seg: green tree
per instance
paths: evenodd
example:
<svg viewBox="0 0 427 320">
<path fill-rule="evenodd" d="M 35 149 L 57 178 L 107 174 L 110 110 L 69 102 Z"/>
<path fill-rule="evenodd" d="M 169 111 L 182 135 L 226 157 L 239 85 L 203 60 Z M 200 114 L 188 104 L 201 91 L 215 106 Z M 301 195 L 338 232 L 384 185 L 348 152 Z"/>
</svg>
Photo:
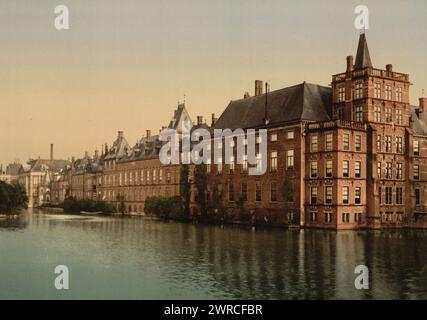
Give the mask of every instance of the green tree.
<svg viewBox="0 0 427 320">
<path fill-rule="evenodd" d="M 125 199 L 125 195 L 121 194 L 118 194 L 117 197 L 118 202 L 119 200 L 119 205 L 118 212 L 122 213 L 126 213 Z"/>
<path fill-rule="evenodd" d="M 191 186 L 191 182 L 189 178 L 189 165 L 187 164 L 183 164 L 180 171 L 180 195 L 184 204 L 184 212 L 188 217 L 190 210 L 190 198 Z"/>
<path fill-rule="evenodd" d="M 19 211 L 28 207 L 28 198 L 24 186 L 16 182 L 9 184 L 0 180 L 0 213 L 7 214 L 12 214 L 19 213 Z"/>
<path fill-rule="evenodd" d="M 207 213 L 207 194 L 208 180 L 208 176 L 205 164 L 200 164 L 195 166 L 195 170 L 194 174 L 195 180 L 195 184 L 197 191 L 197 202 L 199 206 L 202 217 L 206 217 Z"/>
</svg>

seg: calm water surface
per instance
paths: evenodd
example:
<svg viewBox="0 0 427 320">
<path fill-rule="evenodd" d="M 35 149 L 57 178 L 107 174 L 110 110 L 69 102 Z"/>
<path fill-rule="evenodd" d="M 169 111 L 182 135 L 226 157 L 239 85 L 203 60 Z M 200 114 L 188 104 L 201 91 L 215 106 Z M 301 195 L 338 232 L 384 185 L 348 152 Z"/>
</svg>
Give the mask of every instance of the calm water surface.
<svg viewBox="0 0 427 320">
<path fill-rule="evenodd" d="M 14 220 L 0 220 L 0 298 L 47 299 L 219 299 L 383 299 L 427 299 L 427 231 L 346 231 L 342 232 L 322 231 L 251 230 L 245 228 L 206 226 L 172 222 L 168 223 L 150 220 L 140 217 L 128 218 L 89 217 L 29 212 Z M 54 288 L 54 268 L 58 265 L 67 265 L 70 272 L 70 291 L 59 291 Z M 360 264 L 368 265 L 370 273 L 370 289 L 361 291 L 354 288 L 354 267 Z"/>
</svg>

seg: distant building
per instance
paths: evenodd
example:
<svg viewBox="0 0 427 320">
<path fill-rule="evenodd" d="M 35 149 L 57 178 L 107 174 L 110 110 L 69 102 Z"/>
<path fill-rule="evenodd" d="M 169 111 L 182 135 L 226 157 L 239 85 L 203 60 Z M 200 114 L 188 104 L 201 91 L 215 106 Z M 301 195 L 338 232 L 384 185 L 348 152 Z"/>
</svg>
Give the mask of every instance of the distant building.
<svg viewBox="0 0 427 320">
<path fill-rule="evenodd" d="M 31 159 L 25 164 L 20 167 L 18 182 L 25 186 L 25 187 L 29 200 L 28 207 L 37 207 L 50 202 L 51 198 L 51 183 L 55 177 L 56 174 L 66 167 L 70 165 L 70 162 L 66 160 L 55 160 L 53 156 L 53 145 L 51 145 L 50 159 Z"/>
</svg>

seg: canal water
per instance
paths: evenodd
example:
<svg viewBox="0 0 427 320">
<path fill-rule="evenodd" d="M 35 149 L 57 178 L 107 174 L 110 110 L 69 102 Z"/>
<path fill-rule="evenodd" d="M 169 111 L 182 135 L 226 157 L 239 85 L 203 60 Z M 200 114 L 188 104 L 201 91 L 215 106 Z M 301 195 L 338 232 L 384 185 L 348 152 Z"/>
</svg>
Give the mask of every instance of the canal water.
<svg viewBox="0 0 427 320">
<path fill-rule="evenodd" d="M 163 222 L 140 217 L 95 217 L 52 214 L 28 211 L 19 218 L 12 220 L 0 219 L 0 299 L 242 299 L 427 299 L 427 231 L 345 231 L 341 232 L 314 230 L 253 230 L 249 228 L 197 225 L 174 222 Z M 59 265 L 66 265 L 69 270 L 69 290 L 56 290 L 54 284 L 56 275 L 53 270 Z M 358 275 L 353 272 L 357 265 L 366 265 L 369 269 L 369 290 L 357 290 L 353 282 Z"/>
</svg>

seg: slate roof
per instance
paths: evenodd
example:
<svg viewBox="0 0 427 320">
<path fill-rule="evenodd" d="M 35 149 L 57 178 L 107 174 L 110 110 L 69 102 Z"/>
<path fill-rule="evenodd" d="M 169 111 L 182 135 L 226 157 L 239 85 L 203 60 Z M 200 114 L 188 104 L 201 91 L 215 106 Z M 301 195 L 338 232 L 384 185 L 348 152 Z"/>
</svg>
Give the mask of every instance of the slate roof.
<svg viewBox="0 0 427 320">
<path fill-rule="evenodd" d="M 114 159 L 118 159 L 124 156 L 130 147 L 128 143 L 124 137 L 122 136 L 118 136 L 116 140 L 114 142 L 112 146 L 104 156 L 104 160 Z"/>
<path fill-rule="evenodd" d="M 363 34 L 360 34 L 358 46 L 355 63 L 354 68 L 355 69 L 362 69 L 368 67 L 372 68 L 372 64 L 366 39 L 366 37 L 365 33 L 361 33 Z"/>
<path fill-rule="evenodd" d="M 41 159 L 37 159 L 35 160 L 31 159 L 27 162 L 27 166 L 21 166 L 22 171 L 42 171 L 49 170 L 54 172 L 58 172 L 62 169 L 71 164 L 70 163 L 70 162 L 66 160 L 59 160 Z"/>
<path fill-rule="evenodd" d="M 412 130 L 413 128 L 414 134 L 427 136 L 427 116 L 426 111 L 420 114 L 418 112 L 418 106 L 411 106 L 410 108 L 411 112 Z"/>
<path fill-rule="evenodd" d="M 331 88 L 304 82 L 304 83 L 270 92 L 267 95 L 267 116 L 271 126 L 287 122 L 303 120 L 314 121 L 326 121 L 330 120 L 332 105 L 332 94 Z M 220 129 L 224 129 L 228 128 L 232 130 L 239 128 L 243 129 L 260 127 L 265 125 L 265 111 L 266 95 L 255 96 L 230 102 L 226 109 L 222 114 L 215 124 L 215 128 Z"/>
</svg>

